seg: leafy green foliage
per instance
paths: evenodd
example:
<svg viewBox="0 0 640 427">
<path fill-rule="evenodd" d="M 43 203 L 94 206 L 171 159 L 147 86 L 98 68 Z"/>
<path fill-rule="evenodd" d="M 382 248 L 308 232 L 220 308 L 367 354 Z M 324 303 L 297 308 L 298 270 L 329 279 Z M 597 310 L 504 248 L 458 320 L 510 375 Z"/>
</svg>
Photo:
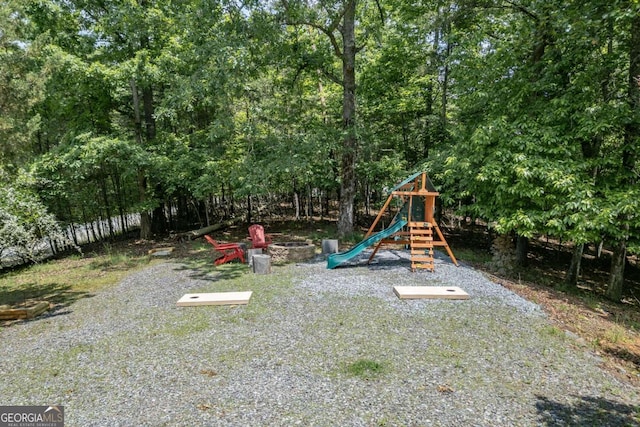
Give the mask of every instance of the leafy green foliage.
<svg viewBox="0 0 640 427">
<path fill-rule="evenodd" d="M 473 18 L 465 14 L 459 30 L 475 27 L 476 31 L 455 33 L 458 43 L 454 55 L 459 64 L 453 70 L 459 109 L 456 145 L 438 155 L 429 162 L 447 193 L 456 193 L 461 196 L 444 198 L 451 204 L 463 201 L 466 213 L 487 219 L 500 232 L 515 232 L 527 238 L 543 232 L 580 242 L 598 240 L 603 235 L 621 239 L 624 228 L 621 218 L 633 229 L 637 229 L 637 218 L 632 213 L 634 188 L 619 188 L 625 125 L 631 116 L 625 101 L 627 57 L 623 47 L 627 38 L 624 14 L 619 5 L 594 1 L 587 7 L 558 0 L 552 4 L 523 4 L 519 7 L 495 8 L 481 7 Z M 564 9 L 562 14 L 551 12 Z"/>
<path fill-rule="evenodd" d="M 0 258 L 5 256 L 9 259 L 16 257 L 23 261 L 37 261 L 43 249 L 42 245 L 46 243 L 46 239 L 62 242 L 66 239 L 54 216 L 48 212 L 46 208 L 40 201 L 36 195 L 28 190 L 28 176 L 22 176 L 19 180 L 13 183 L 5 182 L 0 187 Z"/>
<path fill-rule="evenodd" d="M 214 199 L 235 200 L 305 192 L 339 197 L 344 139 L 353 131 L 358 138 L 353 150 L 360 203 L 420 167 L 427 168 L 446 205 L 487 221 L 495 230 L 530 237 L 543 232 L 576 242 L 629 240 L 628 250 L 637 251 L 640 224 L 637 183 L 638 112 L 633 100 L 632 33 L 638 2 L 591 0 L 579 3 L 566 0 L 507 2 L 468 1 L 358 2 L 356 81 L 359 112 L 355 130 L 345 131 L 342 114 L 343 93 L 340 27 L 330 25 L 343 6 L 341 2 L 227 2 L 150 0 L 141 2 L 40 0 L 2 3 L 0 49 L 0 140 L 3 145 L 0 164 L 11 175 L 23 166 L 33 171 L 36 180 L 30 184 L 50 211 L 67 224 L 162 207 L 198 207 Z M 22 220 L 6 213 L 6 222 Z"/>
</svg>

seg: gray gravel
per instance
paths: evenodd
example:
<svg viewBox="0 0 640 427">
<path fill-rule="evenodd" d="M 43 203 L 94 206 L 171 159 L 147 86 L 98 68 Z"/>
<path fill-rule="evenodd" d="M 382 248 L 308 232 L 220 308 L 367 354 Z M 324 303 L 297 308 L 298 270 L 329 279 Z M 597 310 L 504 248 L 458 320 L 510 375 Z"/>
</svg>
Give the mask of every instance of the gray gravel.
<svg viewBox="0 0 640 427">
<path fill-rule="evenodd" d="M 72 304 L 66 312 L 0 330 L 0 405 L 65 405 L 66 426 L 294 426 L 517 426 L 542 425 L 617 426 L 640 425 L 639 391 L 613 378 L 598 367 L 600 360 L 573 338 L 552 326 L 539 307 L 494 283 L 467 266 L 454 267 L 446 257 L 438 256 L 435 272 L 410 273 L 405 251 L 383 251 L 372 266 L 362 264 L 368 253 L 348 267 L 326 271 L 324 261 L 279 267 L 269 276 L 243 275 L 241 282 L 228 280 L 222 275 L 206 275 L 173 262 L 159 264 L 132 275 L 117 286 Z M 248 306 L 179 308 L 174 304 L 185 292 L 213 291 L 254 290 L 253 298 Z M 471 295 L 470 300 L 399 300 L 392 291 L 393 285 L 458 285 Z M 348 367 L 369 361 L 380 370 L 353 373 Z"/>
</svg>

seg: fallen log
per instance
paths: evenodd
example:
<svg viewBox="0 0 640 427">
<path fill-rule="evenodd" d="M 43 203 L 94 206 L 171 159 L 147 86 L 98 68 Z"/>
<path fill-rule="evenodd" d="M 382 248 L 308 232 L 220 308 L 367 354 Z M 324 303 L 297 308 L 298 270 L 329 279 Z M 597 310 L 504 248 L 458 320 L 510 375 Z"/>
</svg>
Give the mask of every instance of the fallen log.
<svg viewBox="0 0 640 427">
<path fill-rule="evenodd" d="M 229 220 L 206 227 L 199 229 L 177 234 L 173 238 L 180 240 L 184 239 L 189 240 L 193 240 L 201 237 L 207 234 L 226 228 L 236 225 L 242 222 L 242 218 L 235 218 Z"/>
</svg>

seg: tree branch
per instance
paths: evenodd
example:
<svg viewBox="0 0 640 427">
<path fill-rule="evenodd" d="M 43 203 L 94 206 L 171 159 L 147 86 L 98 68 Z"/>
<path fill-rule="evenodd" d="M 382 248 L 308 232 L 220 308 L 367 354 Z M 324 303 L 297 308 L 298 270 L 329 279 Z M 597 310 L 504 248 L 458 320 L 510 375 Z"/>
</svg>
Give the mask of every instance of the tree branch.
<svg viewBox="0 0 640 427">
<path fill-rule="evenodd" d="M 323 76 L 324 76 L 331 81 L 341 86 L 345 86 L 343 80 L 339 78 L 332 73 L 328 70 L 323 67 L 319 69 Z"/>
<path fill-rule="evenodd" d="M 523 6 L 511 0 L 505 0 L 505 4 L 506 3 L 512 7 L 509 8 L 519 11 L 528 16 L 537 22 L 540 20 L 538 16 Z"/>
<path fill-rule="evenodd" d="M 326 27 L 318 23 L 305 20 L 290 20 L 288 16 L 285 19 L 285 25 L 304 25 L 318 30 L 327 36 L 333 48 L 334 53 L 337 57 L 342 58 L 342 51 L 339 43 L 335 36 L 335 32 L 339 27 L 340 20 L 341 20 L 345 13 L 346 8 L 343 8 L 338 15 L 332 18 L 330 25 Z M 282 0 L 282 2 L 289 16 L 289 2 L 286 0 Z"/>
<path fill-rule="evenodd" d="M 376 5 L 378 10 L 381 22 L 384 26 L 385 21 L 385 18 L 384 11 L 381 5 L 379 0 L 375 0 Z"/>
</svg>

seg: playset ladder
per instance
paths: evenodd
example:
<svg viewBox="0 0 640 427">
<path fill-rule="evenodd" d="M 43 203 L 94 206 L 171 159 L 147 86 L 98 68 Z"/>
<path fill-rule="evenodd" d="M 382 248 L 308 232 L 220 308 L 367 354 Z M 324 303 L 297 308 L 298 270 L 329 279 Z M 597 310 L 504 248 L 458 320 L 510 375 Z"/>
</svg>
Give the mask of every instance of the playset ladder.
<svg viewBox="0 0 640 427">
<path fill-rule="evenodd" d="M 410 241 L 411 267 L 412 271 L 419 269 L 435 271 L 433 245 L 433 230 L 430 222 L 408 222 Z"/>
</svg>

